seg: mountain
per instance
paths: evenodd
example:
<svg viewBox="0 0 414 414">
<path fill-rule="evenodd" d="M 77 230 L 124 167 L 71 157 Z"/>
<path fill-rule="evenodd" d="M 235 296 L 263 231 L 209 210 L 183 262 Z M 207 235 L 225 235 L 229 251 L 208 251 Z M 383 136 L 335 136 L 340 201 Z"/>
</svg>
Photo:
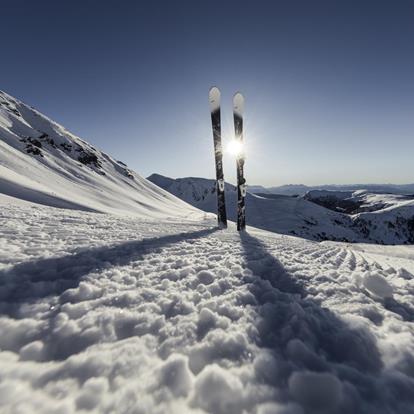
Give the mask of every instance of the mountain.
<svg viewBox="0 0 414 414">
<path fill-rule="evenodd" d="M 134 215 L 145 217 L 199 217 L 202 213 L 139 176 L 122 162 L 114 159 L 68 131 L 39 112 L 0 90 L 0 193 L 20 199 L 50 206 L 98 212 Z"/>
<path fill-rule="evenodd" d="M 393 194 L 400 194 L 404 195 L 409 194 L 414 194 L 414 184 L 405 184 L 401 185 L 393 184 L 361 184 L 339 185 L 330 185 L 308 186 L 301 184 L 289 184 L 287 185 L 270 187 L 266 187 L 255 185 L 248 186 L 248 191 L 257 194 L 267 194 L 299 195 L 302 196 L 308 192 L 313 190 L 342 191 L 353 191 L 364 190 L 373 193 L 377 193 L 384 194 L 388 193 Z"/>
<path fill-rule="evenodd" d="M 258 228 L 278 233 L 295 235 L 313 240 L 326 240 L 388 244 L 403 244 L 414 243 L 414 199 L 409 197 L 372 194 L 365 192 L 355 193 L 354 202 L 361 202 L 365 198 L 365 207 L 360 209 L 356 214 L 347 214 L 339 209 L 329 208 L 321 202 L 315 202 L 316 193 L 309 193 L 304 197 L 294 197 L 285 195 L 267 194 L 260 196 L 248 192 L 246 198 L 246 214 L 248 224 Z M 156 174 L 152 174 L 147 179 L 190 204 L 204 211 L 214 213 L 216 208 L 215 180 L 193 177 L 173 179 Z M 236 187 L 225 183 L 228 219 L 235 221 L 237 217 L 236 213 L 237 197 Z M 340 193 L 348 196 L 354 193 Z"/>
<path fill-rule="evenodd" d="M 312 188 L 305 185 L 299 184 L 298 185 L 294 184 L 290 184 L 277 187 L 266 187 L 254 185 L 248 186 L 248 190 L 252 193 L 260 193 L 264 194 L 266 193 L 271 194 L 290 195 L 288 196 L 295 195 L 303 195 Z"/>
<path fill-rule="evenodd" d="M 363 212 L 371 212 L 389 209 L 393 209 L 397 208 L 401 209 L 407 206 L 411 209 L 414 199 L 414 195 L 389 194 L 371 193 L 365 190 L 350 191 L 311 190 L 304 195 L 304 198 L 334 211 L 343 212 L 350 214 L 355 214 Z"/>
<path fill-rule="evenodd" d="M 144 179 L 126 167 L 8 95 L 2 93 L 0 111 L 0 408 L 1 413 L 144 413 L 233 414 L 252 413 L 329 414 L 365 413 L 370 414 L 411 413 L 414 405 L 413 357 L 414 353 L 414 246 L 383 246 L 325 241 L 321 243 L 248 227 L 246 232 L 237 232 L 232 222 L 226 230 L 218 230 L 214 216 L 200 211 Z M 379 215 L 409 207 L 403 199 L 362 194 L 313 194 L 306 198 L 274 195 L 269 199 L 248 194 L 248 219 L 286 234 L 294 229 L 309 238 L 343 235 L 369 240 L 354 224 L 355 217 Z M 193 178 L 177 180 L 155 175 L 152 180 L 196 205 L 215 210 L 215 181 Z M 228 212 L 235 217 L 235 187 L 227 185 Z M 377 209 L 349 215 L 337 210 L 344 208 Z"/>
</svg>

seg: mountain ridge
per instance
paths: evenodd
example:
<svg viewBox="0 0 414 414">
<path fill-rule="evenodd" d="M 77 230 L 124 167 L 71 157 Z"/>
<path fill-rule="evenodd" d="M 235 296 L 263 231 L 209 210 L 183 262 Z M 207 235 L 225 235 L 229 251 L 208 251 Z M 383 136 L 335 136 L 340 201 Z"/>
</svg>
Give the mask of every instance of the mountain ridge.
<svg viewBox="0 0 414 414">
<path fill-rule="evenodd" d="M 298 236 L 318 241 L 326 240 L 352 242 L 359 242 L 383 244 L 407 244 L 414 243 L 414 200 L 400 200 L 397 196 L 393 197 L 369 195 L 356 194 L 354 202 L 364 203 L 365 209 L 353 215 L 346 214 L 338 209 L 329 208 L 321 202 L 303 197 L 296 197 L 280 194 L 272 194 L 268 197 L 253 194 L 248 191 L 246 198 L 246 211 L 247 223 L 251 226 L 278 233 Z M 216 213 L 216 208 L 215 180 L 202 178 L 192 177 L 174 179 L 157 174 L 153 174 L 146 178 L 190 204 L 207 212 Z M 235 221 L 237 217 L 237 196 L 236 187 L 225 182 L 227 209 L 229 219 Z M 368 206 L 383 203 L 381 209 L 371 212 Z"/>
<path fill-rule="evenodd" d="M 388 183 L 384 184 L 329 184 L 310 186 L 302 184 L 287 184 L 279 186 L 273 186 L 267 187 L 259 185 L 248 185 L 248 191 L 255 193 L 283 194 L 288 195 L 304 195 L 307 191 L 318 190 L 341 191 L 349 191 L 366 190 L 375 193 L 375 192 L 397 194 L 414 194 L 414 183 L 402 184 L 395 184 Z"/>
<path fill-rule="evenodd" d="M 116 160 L 104 152 L 99 150 L 38 111 L 4 92 L 0 91 L 0 193 L 23 200 L 56 207 L 107 213 L 135 215 L 149 218 L 162 217 L 201 217 L 202 213 L 146 180 L 123 163 Z"/>
</svg>

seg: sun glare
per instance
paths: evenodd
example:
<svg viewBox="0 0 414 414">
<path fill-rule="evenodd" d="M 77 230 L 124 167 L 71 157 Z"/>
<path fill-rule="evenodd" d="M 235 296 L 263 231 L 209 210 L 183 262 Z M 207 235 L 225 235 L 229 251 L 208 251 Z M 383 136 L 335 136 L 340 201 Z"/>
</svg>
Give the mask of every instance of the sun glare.
<svg viewBox="0 0 414 414">
<path fill-rule="evenodd" d="M 243 152 L 243 143 L 234 139 L 228 143 L 227 148 L 227 152 L 235 156 L 238 156 L 242 154 Z"/>
</svg>

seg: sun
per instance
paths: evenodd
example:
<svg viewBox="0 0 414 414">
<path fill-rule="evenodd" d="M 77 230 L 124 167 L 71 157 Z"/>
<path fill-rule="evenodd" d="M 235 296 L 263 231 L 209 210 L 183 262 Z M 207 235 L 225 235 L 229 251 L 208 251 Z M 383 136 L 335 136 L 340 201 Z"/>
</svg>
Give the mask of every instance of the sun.
<svg viewBox="0 0 414 414">
<path fill-rule="evenodd" d="M 244 149 L 243 147 L 243 143 L 237 140 L 233 139 L 227 145 L 227 152 L 235 156 L 243 155 L 242 154 Z"/>
</svg>

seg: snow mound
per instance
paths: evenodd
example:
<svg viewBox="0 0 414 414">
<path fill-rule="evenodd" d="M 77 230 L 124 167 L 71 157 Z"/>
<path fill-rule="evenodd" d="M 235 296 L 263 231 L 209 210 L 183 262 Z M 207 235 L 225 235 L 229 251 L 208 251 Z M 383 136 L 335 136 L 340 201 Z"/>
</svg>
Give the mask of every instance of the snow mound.
<svg viewBox="0 0 414 414">
<path fill-rule="evenodd" d="M 379 298 L 383 298 L 392 297 L 393 293 L 393 289 L 391 285 L 387 281 L 384 276 L 377 273 L 373 273 L 367 272 L 362 279 L 363 286 L 369 291 Z"/>
<path fill-rule="evenodd" d="M 203 409 L 207 412 L 211 412 L 219 414 L 228 414 L 240 412 L 240 405 L 243 395 L 243 384 L 238 378 L 216 364 L 208 365 L 197 377 L 194 392 L 194 403 L 199 407 Z"/>
</svg>

